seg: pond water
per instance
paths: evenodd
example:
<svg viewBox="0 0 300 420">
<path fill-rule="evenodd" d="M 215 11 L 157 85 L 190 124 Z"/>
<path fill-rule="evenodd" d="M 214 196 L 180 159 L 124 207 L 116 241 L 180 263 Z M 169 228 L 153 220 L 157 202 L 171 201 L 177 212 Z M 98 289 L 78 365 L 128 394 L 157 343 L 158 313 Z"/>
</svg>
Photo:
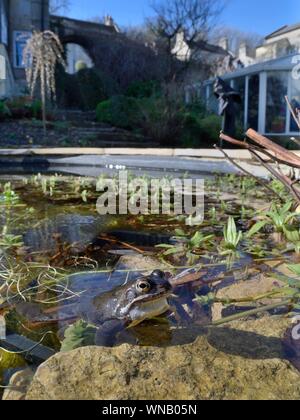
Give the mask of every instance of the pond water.
<svg viewBox="0 0 300 420">
<path fill-rule="evenodd" d="M 55 175 L 20 176 L 6 176 L 2 178 L 0 189 L 0 244 L 1 252 L 0 287 L 0 315 L 5 318 L 7 335 L 26 338 L 56 352 L 60 351 L 62 343 L 73 333 L 73 341 L 69 339 L 67 345 L 93 344 L 93 335 L 88 328 L 98 329 L 99 325 L 88 325 L 91 318 L 87 314 L 98 312 L 97 299 L 104 296 L 106 302 L 113 301 L 115 290 L 127 290 L 131 283 L 156 269 L 162 269 L 170 280 L 175 279 L 172 301 L 178 313 L 146 321 L 135 328 L 125 329 L 118 335 L 116 344 L 127 342 L 139 345 L 166 346 L 192 342 L 197 335 L 197 329 L 224 322 L 229 317 L 237 318 L 246 311 L 244 318 L 261 317 L 265 312 L 279 317 L 299 310 L 297 298 L 299 290 L 292 287 L 286 294 L 282 292 L 282 282 L 294 274 L 288 271 L 287 263 L 295 267 L 299 261 L 299 238 L 286 235 L 285 227 L 280 230 L 270 222 L 272 216 L 265 216 L 265 221 L 253 236 L 246 235 L 257 222 L 263 222 L 262 214 L 269 209 L 271 200 L 288 200 L 285 191 L 276 183 L 270 184 L 274 190 L 273 196 L 251 179 L 231 175 L 214 177 L 206 180 L 205 197 L 205 220 L 200 226 L 190 226 L 186 223 L 187 217 L 139 215 L 135 216 L 100 216 L 96 210 L 97 191 L 96 186 L 100 178 Z M 43 360 L 36 360 L 20 343 L 20 348 L 14 348 L 21 355 L 12 355 L 10 361 L 0 361 L 0 379 L 5 386 L 10 372 L 26 363 L 36 365 Z M 297 216 L 289 217 L 290 207 L 284 216 L 290 232 L 300 231 Z M 194 280 L 180 283 L 180 272 L 184 276 L 199 274 Z M 280 299 L 286 300 L 295 290 L 289 306 L 280 304 Z M 240 287 L 237 292 L 230 294 L 231 287 Z M 184 329 L 186 334 L 177 334 Z M 259 309 L 269 307 L 264 311 Z"/>
</svg>

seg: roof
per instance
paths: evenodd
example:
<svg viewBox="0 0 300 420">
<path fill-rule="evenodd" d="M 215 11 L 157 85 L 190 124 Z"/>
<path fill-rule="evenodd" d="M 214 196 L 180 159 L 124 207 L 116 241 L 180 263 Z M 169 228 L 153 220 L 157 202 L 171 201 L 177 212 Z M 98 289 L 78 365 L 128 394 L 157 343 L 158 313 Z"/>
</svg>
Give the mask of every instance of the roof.
<svg viewBox="0 0 300 420">
<path fill-rule="evenodd" d="M 217 45 L 214 45 L 207 42 L 203 40 L 198 40 L 196 41 L 188 42 L 189 47 L 212 53 L 214 54 L 218 54 L 224 56 L 230 55 L 230 52 Z"/>
<path fill-rule="evenodd" d="M 295 65 L 292 60 L 295 54 L 290 54 L 290 55 L 266 61 L 263 61 L 232 72 L 226 73 L 220 77 L 225 80 L 232 79 L 238 77 L 242 77 L 253 74 L 257 74 L 266 71 L 291 71 Z M 205 83 L 210 83 L 215 79 L 211 79 L 204 82 Z"/>
<path fill-rule="evenodd" d="M 265 39 L 269 39 L 275 37 L 286 34 L 287 33 L 291 32 L 295 30 L 300 29 L 300 22 L 292 25 L 286 25 L 280 28 L 274 32 L 265 37 Z"/>
<path fill-rule="evenodd" d="M 50 15 L 50 20 L 52 24 L 55 23 L 66 21 L 74 24 L 88 26 L 92 29 L 99 30 L 99 29 L 112 33 L 117 33 L 115 27 L 106 25 L 105 24 L 89 21 L 76 19 L 63 16 L 54 15 Z"/>
</svg>

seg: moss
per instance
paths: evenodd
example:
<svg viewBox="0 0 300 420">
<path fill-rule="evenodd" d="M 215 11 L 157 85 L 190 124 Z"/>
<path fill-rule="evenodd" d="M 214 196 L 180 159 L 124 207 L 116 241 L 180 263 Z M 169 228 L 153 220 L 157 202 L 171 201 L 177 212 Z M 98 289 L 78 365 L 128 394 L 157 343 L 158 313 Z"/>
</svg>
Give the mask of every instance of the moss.
<svg viewBox="0 0 300 420">
<path fill-rule="evenodd" d="M 16 354 L 9 353 L 3 350 L 0 350 L 0 382 L 4 381 L 3 380 L 3 376 L 6 370 L 10 369 L 21 368 L 26 366 L 26 363 L 24 359 L 20 355 Z"/>
</svg>

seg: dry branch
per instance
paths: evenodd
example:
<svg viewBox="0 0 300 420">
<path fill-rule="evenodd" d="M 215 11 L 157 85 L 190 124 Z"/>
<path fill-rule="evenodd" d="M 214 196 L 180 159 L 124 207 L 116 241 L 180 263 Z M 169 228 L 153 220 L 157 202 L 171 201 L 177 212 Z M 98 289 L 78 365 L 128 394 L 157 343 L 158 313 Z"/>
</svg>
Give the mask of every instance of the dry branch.
<svg viewBox="0 0 300 420">
<path fill-rule="evenodd" d="M 300 168 L 300 158 L 295 154 L 283 148 L 282 146 L 278 145 L 269 139 L 261 135 L 252 129 L 249 129 L 246 134 L 248 138 L 243 142 L 232 138 L 221 132 L 220 139 L 231 144 L 247 149 L 252 155 L 273 177 L 281 182 L 293 196 L 298 204 L 300 204 L 300 192 L 296 185 L 298 181 L 294 181 L 282 173 L 280 167 L 277 168 L 273 165 L 283 164 L 291 168 Z M 232 159 L 231 159 L 222 148 L 215 147 L 222 152 L 227 159 L 239 169 L 245 173 L 255 178 L 257 182 L 265 187 L 275 193 L 271 188 L 253 175 L 246 171 Z M 269 159 L 270 163 L 263 159 L 263 155 Z"/>
<path fill-rule="evenodd" d="M 283 162 L 287 165 L 296 168 L 300 168 L 300 158 L 292 152 L 289 151 L 265 137 L 261 135 L 254 130 L 250 128 L 246 133 L 247 137 L 248 137 L 257 145 L 265 149 L 272 151 L 274 154 L 274 160 L 278 159 Z"/>
</svg>

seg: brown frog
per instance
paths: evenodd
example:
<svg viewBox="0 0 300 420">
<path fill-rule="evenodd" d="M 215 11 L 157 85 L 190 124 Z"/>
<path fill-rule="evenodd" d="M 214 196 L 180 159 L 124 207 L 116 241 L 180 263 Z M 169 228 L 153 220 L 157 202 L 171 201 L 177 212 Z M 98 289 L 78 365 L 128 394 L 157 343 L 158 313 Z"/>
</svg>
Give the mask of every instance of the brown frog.
<svg viewBox="0 0 300 420">
<path fill-rule="evenodd" d="M 151 275 L 142 277 L 130 282 L 111 291 L 94 298 L 89 309 L 85 308 L 82 312 L 82 317 L 87 321 L 97 326 L 97 331 L 95 341 L 95 345 L 108 346 L 112 346 L 116 342 L 116 334 L 127 328 L 133 327 L 148 319 L 152 319 L 161 315 L 171 310 L 168 299 L 172 293 L 172 287 L 163 272 L 156 270 Z"/>
</svg>

